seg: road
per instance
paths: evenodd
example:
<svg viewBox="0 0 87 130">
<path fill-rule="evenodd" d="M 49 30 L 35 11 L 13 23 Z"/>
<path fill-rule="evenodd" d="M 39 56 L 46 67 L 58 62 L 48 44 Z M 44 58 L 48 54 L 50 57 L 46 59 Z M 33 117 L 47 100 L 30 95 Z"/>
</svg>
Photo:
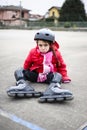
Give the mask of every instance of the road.
<svg viewBox="0 0 87 130">
<path fill-rule="evenodd" d="M 74 96 L 74 100 L 66 102 L 48 103 L 44 103 L 42 104 L 38 102 L 38 98 L 13 99 L 7 96 L 6 89 L 11 86 L 15 85 L 14 71 L 18 68 L 22 67 L 24 60 L 26 57 L 30 49 L 35 46 L 34 36 L 36 32 L 36 30 L 0 30 L 0 130 L 53 130 L 82 130 L 82 127 L 86 126 L 87 122 L 87 32 L 77 32 L 69 31 L 65 32 L 61 31 L 55 31 L 56 40 L 57 40 L 60 45 L 60 50 L 62 54 L 67 65 L 68 73 L 69 77 L 73 80 L 70 84 L 62 84 L 62 87 L 68 89 L 73 92 Z M 46 84 L 39 84 L 31 83 L 37 91 L 44 91 L 47 86 Z"/>
</svg>

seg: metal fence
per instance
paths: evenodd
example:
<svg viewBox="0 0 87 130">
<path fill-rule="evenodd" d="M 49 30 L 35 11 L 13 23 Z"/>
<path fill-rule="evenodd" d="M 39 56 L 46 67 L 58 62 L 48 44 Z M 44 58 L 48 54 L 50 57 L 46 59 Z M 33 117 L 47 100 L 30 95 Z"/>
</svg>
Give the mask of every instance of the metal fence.
<svg viewBox="0 0 87 130">
<path fill-rule="evenodd" d="M 82 28 L 87 29 L 87 22 L 53 22 L 39 21 L 26 21 L 26 25 L 21 25 L 17 26 L 13 25 L 15 26 L 9 26 L 0 24 L 0 28 L 2 29 L 6 28 L 11 29 L 9 28 L 20 29 L 35 29 L 47 27 L 50 28 L 54 28 L 52 29 L 56 30 L 60 28 L 67 29 L 73 28 L 71 29 Z"/>
<path fill-rule="evenodd" d="M 28 24 L 28 27 L 40 27 L 38 26 L 43 27 L 63 27 L 67 28 L 71 27 L 75 28 L 76 27 L 87 27 L 87 22 L 44 22 L 46 21 L 40 22 L 36 21 L 36 22 L 33 21 L 31 22 L 32 21 L 28 22 L 27 26 Z"/>
</svg>

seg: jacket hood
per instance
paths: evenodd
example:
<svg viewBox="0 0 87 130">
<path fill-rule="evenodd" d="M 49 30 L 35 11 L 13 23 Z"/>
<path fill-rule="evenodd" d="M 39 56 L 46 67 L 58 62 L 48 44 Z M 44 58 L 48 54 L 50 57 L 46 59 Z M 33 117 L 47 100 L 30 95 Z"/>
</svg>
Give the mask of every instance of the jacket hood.
<svg viewBox="0 0 87 130">
<path fill-rule="evenodd" d="M 59 49 L 59 45 L 57 41 L 56 41 L 54 42 L 53 42 L 52 46 L 55 50 Z"/>
<path fill-rule="evenodd" d="M 56 40 L 53 44 L 53 45 L 55 49 L 59 49 L 59 45 L 57 41 Z"/>
</svg>

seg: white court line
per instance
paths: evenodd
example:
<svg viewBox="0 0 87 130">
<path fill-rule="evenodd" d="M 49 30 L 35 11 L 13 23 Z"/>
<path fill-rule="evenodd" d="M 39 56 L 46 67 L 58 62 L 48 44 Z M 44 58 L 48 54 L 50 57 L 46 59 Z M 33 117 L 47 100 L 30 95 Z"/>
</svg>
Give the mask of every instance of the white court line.
<svg viewBox="0 0 87 130">
<path fill-rule="evenodd" d="M 32 130 L 46 130 L 34 124 L 20 118 L 13 114 L 11 114 L 1 109 L 0 110 L 0 115 L 9 119 L 13 121 L 26 127 Z"/>
<path fill-rule="evenodd" d="M 87 130 L 87 122 L 84 123 L 84 124 L 80 126 L 77 130 Z"/>
</svg>

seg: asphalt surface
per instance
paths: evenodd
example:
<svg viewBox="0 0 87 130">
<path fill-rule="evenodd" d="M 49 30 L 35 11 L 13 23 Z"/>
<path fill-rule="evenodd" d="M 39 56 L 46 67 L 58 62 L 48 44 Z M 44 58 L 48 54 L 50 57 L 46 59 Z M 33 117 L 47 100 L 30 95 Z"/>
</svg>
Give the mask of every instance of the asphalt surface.
<svg viewBox="0 0 87 130">
<path fill-rule="evenodd" d="M 38 102 L 38 98 L 13 99 L 13 98 L 8 97 L 6 90 L 8 87 L 15 85 L 14 71 L 18 68 L 22 67 L 24 60 L 26 57 L 30 49 L 35 46 L 35 41 L 33 40 L 36 30 L 0 30 L 0 130 L 53 130 L 82 130 L 87 124 L 87 32 L 76 32 L 70 31 L 72 32 L 55 31 L 56 40 L 59 42 L 60 46 L 60 50 L 62 54 L 67 65 L 68 73 L 68 74 L 72 80 L 73 81 L 69 84 L 62 84 L 62 87 L 68 89 L 73 92 L 74 98 L 74 100 L 66 102 L 48 103 L 44 103 L 42 104 Z M 31 83 L 37 91 L 44 91 L 48 85 L 44 84 L 39 84 Z"/>
</svg>

